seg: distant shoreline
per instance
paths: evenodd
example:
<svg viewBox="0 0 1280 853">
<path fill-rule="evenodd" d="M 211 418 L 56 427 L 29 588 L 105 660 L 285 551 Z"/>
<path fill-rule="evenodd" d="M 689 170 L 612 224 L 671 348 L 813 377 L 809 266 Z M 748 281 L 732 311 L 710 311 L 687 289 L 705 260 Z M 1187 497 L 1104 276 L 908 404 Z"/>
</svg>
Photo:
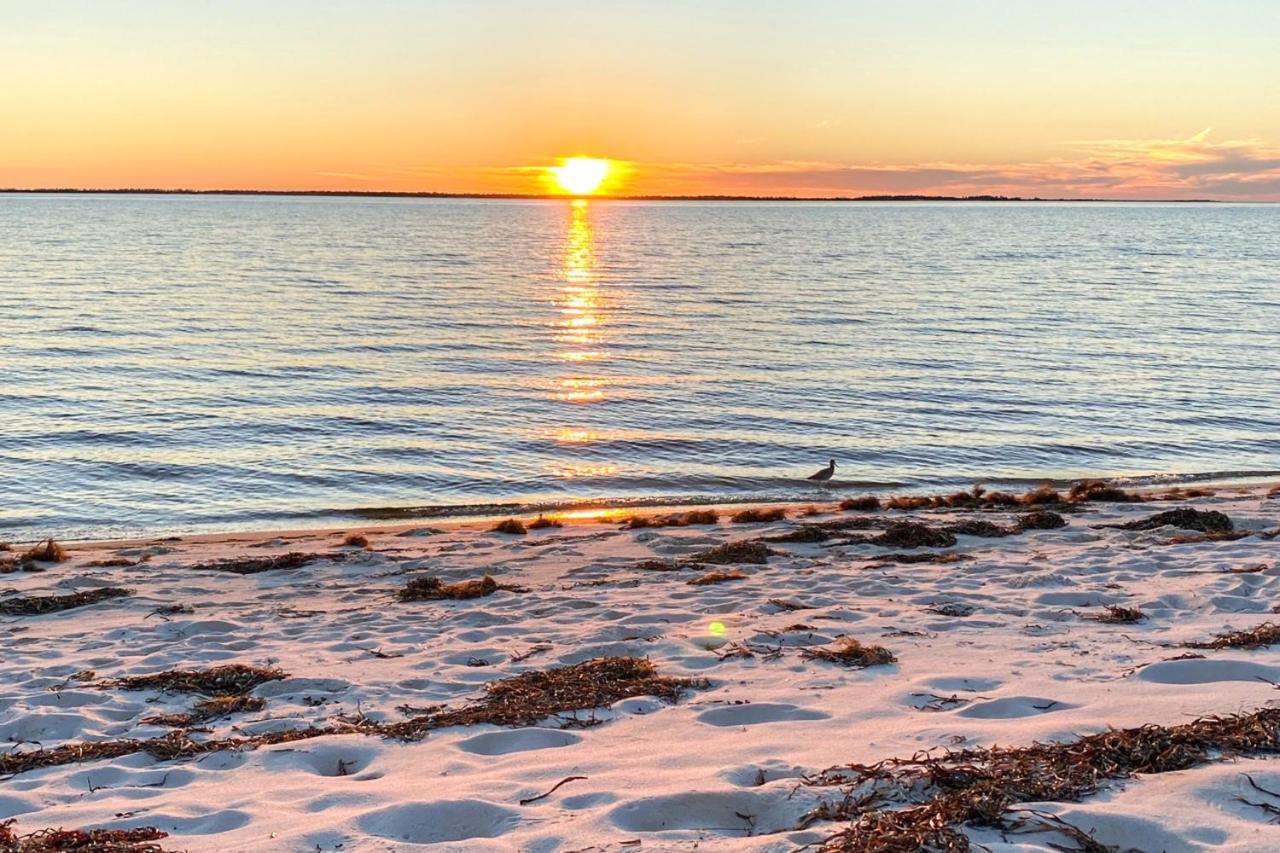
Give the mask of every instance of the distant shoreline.
<svg viewBox="0 0 1280 853">
<path fill-rule="evenodd" d="M 603 201 L 832 202 L 975 202 L 1167 204 L 1275 204 L 1280 202 L 1256 200 L 1229 200 L 1205 198 L 1167 199 L 1132 198 L 1113 199 L 1107 198 L 1030 197 L 990 195 L 950 196 L 908 195 L 873 195 L 826 197 L 804 196 L 682 195 L 592 195 L 589 199 Z M 46 194 L 129 195 L 254 196 L 455 199 L 484 200 L 570 200 L 575 197 L 561 194 L 467 193 L 341 190 L 166 189 L 158 188 L 119 188 L 99 189 L 77 188 L 0 188 L 0 194 L 40 195 Z"/>
</svg>

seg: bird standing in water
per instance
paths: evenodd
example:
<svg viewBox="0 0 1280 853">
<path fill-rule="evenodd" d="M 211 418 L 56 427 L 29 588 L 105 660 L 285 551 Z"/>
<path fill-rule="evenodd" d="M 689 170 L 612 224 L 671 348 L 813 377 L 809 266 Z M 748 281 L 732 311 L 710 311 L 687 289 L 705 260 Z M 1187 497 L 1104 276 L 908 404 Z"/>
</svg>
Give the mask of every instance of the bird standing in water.
<svg viewBox="0 0 1280 853">
<path fill-rule="evenodd" d="M 828 466 L 816 472 L 806 479 L 817 481 L 826 481 L 831 479 L 834 473 L 836 465 L 835 460 L 831 459 Z"/>
</svg>

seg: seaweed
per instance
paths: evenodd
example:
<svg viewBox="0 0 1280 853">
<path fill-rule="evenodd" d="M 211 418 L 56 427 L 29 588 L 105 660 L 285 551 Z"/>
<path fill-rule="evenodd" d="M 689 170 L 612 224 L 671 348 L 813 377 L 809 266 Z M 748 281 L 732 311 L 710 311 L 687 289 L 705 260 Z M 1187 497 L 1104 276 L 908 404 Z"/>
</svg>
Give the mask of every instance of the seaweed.
<svg viewBox="0 0 1280 853">
<path fill-rule="evenodd" d="M 1216 635 L 1212 640 L 1183 643 L 1185 647 L 1201 649 L 1222 649 L 1226 648 L 1243 649 L 1255 649 L 1280 644 L 1280 623 L 1267 622 L 1250 629 L 1226 632 Z"/>
<path fill-rule="evenodd" d="M 1011 535 L 1014 531 L 982 519 L 970 519 L 948 526 L 947 530 L 956 535 L 968 535 L 986 538 L 998 538 Z"/>
<path fill-rule="evenodd" d="M 108 829 L 68 830 L 60 828 L 47 828 L 19 836 L 13 829 L 16 820 L 0 821 L 0 853 L 165 853 L 164 848 L 152 842 L 168 837 L 168 833 L 153 827 L 142 827 L 127 829 Z"/>
<path fill-rule="evenodd" d="M 648 695 L 673 703 L 687 690 L 709 688 L 707 679 L 659 676 L 651 661 L 628 657 L 607 657 L 543 671 L 532 671 L 488 684 L 485 697 L 459 709 L 428 709 L 423 715 L 397 723 L 378 723 L 361 716 L 335 725 L 266 732 L 252 736 L 219 738 L 197 741 L 183 729 L 155 739 L 120 739 L 71 743 L 48 749 L 16 750 L 0 754 L 0 775 L 18 774 L 33 769 L 146 753 L 159 761 L 185 759 L 228 750 L 244 750 L 339 734 L 358 734 L 416 740 L 425 737 L 433 729 L 457 725 L 488 724 L 525 727 L 566 713 L 605 707 L 625 698 Z M 593 721 L 569 719 L 565 725 L 586 725 Z"/>
<path fill-rule="evenodd" d="M 701 586 L 717 584 L 733 580 L 747 579 L 747 575 L 737 570 L 731 571 L 714 571 L 706 573 L 687 581 L 687 585 Z"/>
<path fill-rule="evenodd" d="M 1074 484 L 1068 492 L 1068 501 L 1073 503 L 1088 502 L 1137 502 L 1143 500 L 1140 496 L 1113 486 L 1101 480 L 1089 480 Z"/>
<path fill-rule="evenodd" d="M 159 690 L 165 692 L 192 693 L 210 696 L 239 696 L 247 693 L 261 684 L 289 678 L 288 672 L 275 668 L 256 667 L 244 664 L 224 664 L 201 670 L 171 670 L 146 675 L 122 677 L 103 683 L 102 687 L 115 687 L 126 690 Z"/>
<path fill-rule="evenodd" d="M 291 552 L 287 554 L 262 557 L 246 557 L 207 561 L 192 565 L 190 569 L 198 571 L 216 571 L 244 575 L 254 574 L 267 571 L 296 569 L 316 560 L 335 559 L 332 554 L 312 554 L 297 552 Z"/>
<path fill-rule="evenodd" d="M 133 590 L 114 587 L 103 587 L 75 593 L 56 595 L 13 597 L 0 602 L 0 615 L 24 616 L 39 615 L 67 610 L 89 605 L 108 600 L 132 596 Z"/>
<path fill-rule="evenodd" d="M 872 666 L 893 664 L 897 659 L 891 652 L 883 647 L 874 645 L 865 645 L 853 638 L 846 637 L 838 640 L 830 647 L 802 650 L 801 655 L 804 659 L 826 661 L 852 668 L 866 668 Z"/>
<path fill-rule="evenodd" d="M 830 538 L 831 534 L 830 529 L 820 524 L 803 524 L 785 533 L 772 535 L 764 538 L 766 542 L 783 543 L 793 542 L 798 543 L 812 543 L 824 541 Z"/>
<path fill-rule="evenodd" d="M 691 558 L 693 562 L 717 564 L 721 565 L 742 563 L 755 564 L 766 564 L 769 557 L 773 552 L 762 542 L 754 540 L 744 540 L 735 542 L 731 542 L 697 553 Z"/>
<path fill-rule="evenodd" d="M 1205 718 L 1175 726 L 1148 725 L 1131 729 L 1111 730 L 1070 741 L 917 754 L 909 758 L 889 758 L 871 765 L 853 764 L 831 768 L 804 781 L 811 786 L 851 786 L 839 802 L 824 804 L 809 815 L 807 824 L 817 820 L 850 820 L 851 825 L 826 839 L 821 849 L 825 853 L 903 853 L 907 851 L 938 851 L 966 853 L 972 845 L 960 829 L 967 824 L 1010 830 L 1028 826 L 1013 808 L 1017 803 L 1076 801 L 1100 791 L 1105 782 L 1146 774 L 1179 771 L 1223 757 L 1280 753 L 1280 708 L 1267 708 L 1246 714 Z M 1042 822 L 1033 829 L 1064 832 L 1058 823 Z"/>
<path fill-rule="evenodd" d="M 66 561 L 69 557 L 65 549 L 53 539 L 49 538 L 26 551 L 20 556 L 20 562 L 27 563 L 43 562 L 58 563 Z"/>
<path fill-rule="evenodd" d="M 497 583 L 489 574 L 480 579 L 445 584 L 435 577 L 423 577 L 411 579 L 399 592 L 398 596 L 401 601 L 451 600 L 464 600 L 490 596 L 500 590 L 516 592 L 528 592 L 526 588 L 514 585 Z"/>
<path fill-rule="evenodd" d="M 1048 485 L 1044 485 L 1022 495 L 1018 498 L 1018 502 L 1023 505 L 1034 506 L 1064 503 L 1063 498 L 1057 490 Z"/>
<path fill-rule="evenodd" d="M 881 508 L 881 501 L 875 496 L 869 495 L 843 499 L 839 504 L 839 509 L 847 511 L 851 510 L 864 511 L 873 511 Z"/>
<path fill-rule="evenodd" d="M 1131 624 L 1143 621 L 1148 618 L 1146 614 L 1138 608 L 1115 605 L 1106 605 L 1101 613 L 1084 617 L 1094 621 L 1107 624 Z"/>
<path fill-rule="evenodd" d="M 662 572 L 677 571 L 681 568 L 680 564 L 673 560 L 647 559 L 634 564 L 632 568 L 644 571 L 653 571 Z"/>
<path fill-rule="evenodd" d="M 636 529 L 654 527 L 679 527 L 701 525 L 714 525 L 719 523 L 719 515 L 713 510 L 694 510 L 687 512 L 648 517 L 638 516 L 630 517 L 624 521 L 624 527 L 631 529 Z"/>
<path fill-rule="evenodd" d="M 805 523 L 788 532 L 764 537 L 762 541 L 777 543 L 812 543 L 826 541 L 834 534 L 851 530 L 863 530 L 884 525 L 884 520 L 871 517 L 857 517 L 823 522 Z"/>
<path fill-rule="evenodd" d="M 366 535 L 356 533 L 347 535 L 343 540 L 342 545 L 343 547 L 369 548 L 370 543 Z"/>
<path fill-rule="evenodd" d="M 761 523 L 778 521 L 786 518 L 786 511 L 783 507 L 766 508 L 752 508 L 740 511 L 731 517 L 732 523 Z"/>
<path fill-rule="evenodd" d="M 1178 534 L 1159 544 L 1170 545 L 1193 544 L 1209 542 L 1234 541 L 1245 538 L 1250 535 L 1248 531 L 1235 531 L 1231 532 L 1198 533 L 1194 534 Z"/>
<path fill-rule="evenodd" d="M 947 547 L 954 546 L 957 540 L 953 533 L 945 529 L 937 529 L 915 522 L 899 522 L 892 525 L 881 534 L 866 540 L 871 544 L 887 547 L 913 548 L 922 547 Z"/>
<path fill-rule="evenodd" d="M 877 564 L 887 562 L 901 564 L 936 563 L 941 564 L 947 564 L 974 559 L 966 554 L 955 552 L 927 552 L 925 553 L 892 553 L 876 556 L 874 559 Z"/>
<path fill-rule="evenodd" d="M 1207 533 L 1231 533 L 1234 529 L 1233 521 L 1226 515 L 1218 511 L 1204 511 L 1184 507 L 1155 514 L 1146 518 L 1125 523 L 1103 526 L 1108 528 L 1139 531 L 1150 530 L 1165 526 L 1170 526 Z"/>
<path fill-rule="evenodd" d="M 159 714 L 144 719 L 143 723 L 180 728 L 184 728 L 235 714 L 262 710 L 266 705 L 265 700 L 241 694 L 233 694 L 210 698 L 198 702 L 190 712 L 171 714 Z"/>
<path fill-rule="evenodd" d="M 935 497 L 921 496 L 894 496 L 884 505 L 888 509 L 893 509 L 910 511 L 920 509 L 933 508 L 939 505 L 939 499 Z"/>
<path fill-rule="evenodd" d="M 555 528 L 559 528 L 563 527 L 563 523 L 557 519 L 547 517 L 539 513 L 537 518 L 528 524 L 527 528 L 531 530 L 536 529 Z"/>
<path fill-rule="evenodd" d="M 630 657 L 605 657 L 542 671 L 531 671 L 490 683 L 483 698 L 459 709 L 447 709 L 399 723 L 379 726 L 380 733 L 405 739 L 418 739 L 431 730 L 449 726 L 487 724 L 506 726 L 529 726 L 567 713 L 607 707 L 620 700 L 640 696 L 651 696 L 673 703 L 687 690 L 710 687 L 706 679 L 659 676 L 653 664 L 646 659 Z"/>
<path fill-rule="evenodd" d="M 508 518 L 497 523 L 489 530 L 492 532 L 511 535 L 525 535 L 527 531 L 526 527 L 518 519 L 512 518 Z"/>
<path fill-rule="evenodd" d="M 1066 526 L 1067 522 L 1063 516 L 1056 512 L 1049 510 L 1039 510 L 1026 513 L 1018 517 L 1016 524 L 1017 529 L 1021 531 L 1032 530 L 1045 530 L 1058 529 Z"/>
</svg>

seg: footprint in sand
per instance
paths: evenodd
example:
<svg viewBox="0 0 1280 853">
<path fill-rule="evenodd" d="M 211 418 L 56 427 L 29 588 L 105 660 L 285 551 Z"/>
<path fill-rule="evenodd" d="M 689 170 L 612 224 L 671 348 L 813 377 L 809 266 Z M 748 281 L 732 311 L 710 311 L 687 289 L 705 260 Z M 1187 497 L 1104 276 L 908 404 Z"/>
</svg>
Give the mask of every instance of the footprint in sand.
<svg viewBox="0 0 1280 853">
<path fill-rule="evenodd" d="M 1256 662 L 1236 660 L 1217 660 L 1205 658 L 1164 661 L 1147 666 L 1138 672 L 1137 678 L 1151 683 L 1185 685 L 1233 681 L 1250 681 L 1265 686 L 1264 681 L 1280 681 L 1280 666 L 1270 666 Z"/>
<path fill-rule="evenodd" d="M 727 769 L 721 772 L 719 776 L 734 785 L 741 787 L 759 787 L 780 779 L 791 779 L 803 777 L 806 772 L 805 768 L 776 759 L 769 759 L 761 762 Z"/>
<path fill-rule="evenodd" d="M 997 679 L 970 677 L 943 676 L 929 679 L 923 682 L 925 686 L 938 690 L 972 692 L 987 692 L 999 688 L 1003 682 Z"/>
<path fill-rule="evenodd" d="M 622 803 L 610 812 L 610 820 L 618 829 L 628 832 L 657 832 L 673 830 L 700 830 L 720 835 L 737 836 L 768 834 L 791 831 L 814 803 L 810 796 L 794 796 L 790 786 L 767 791 L 734 790 L 713 792 L 692 792 L 652 797 Z"/>
<path fill-rule="evenodd" d="M 269 770 L 297 770 L 325 777 L 349 777 L 362 771 L 370 765 L 379 753 L 376 748 L 352 744 L 348 742 L 313 745 L 306 749 L 292 748 L 263 752 L 263 766 Z"/>
<path fill-rule="evenodd" d="M 462 841 L 475 838 L 494 838 L 510 832 L 520 821 L 520 815 L 515 811 L 479 800 L 443 800 L 445 801 L 406 803 L 367 813 L 359 818 L 358 825 L 364 831 L 374 836 L 417 844 L 427 844 Z"/>
<path fill-rule="evenodd" d="M 696 720 L 709 725 L 723 727 L 781 722 L 806 721 L 828 719 L 830 714 L 789 704 L 759 703 L 751 703 L 710 709 L 699 714 Z"/>
<path fill-rule="evenodd" d="M 979 719 L 1009 719 L 1025 717 L 1071 709 L 1079 706 L 1055 700 L 1038 697 L 1014 696 L 973 704 L 957 712 L 957 716 Z"/>
<path fill-rule="evenodd" d="M 573 733 L 556 729 L 530 728 L 521 730 L 492 732 L 474 736 L 455 744 L 462 751 L 478 755 L 495 756 L 528 751 L 569 746 L 581 742 L 582 737 Z"/>
</svg>

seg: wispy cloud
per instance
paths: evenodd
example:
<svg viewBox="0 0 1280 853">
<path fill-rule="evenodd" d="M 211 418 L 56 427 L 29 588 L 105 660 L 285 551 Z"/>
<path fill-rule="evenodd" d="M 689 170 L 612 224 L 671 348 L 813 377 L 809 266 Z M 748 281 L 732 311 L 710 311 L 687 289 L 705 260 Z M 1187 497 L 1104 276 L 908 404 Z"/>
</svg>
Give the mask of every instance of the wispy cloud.
<svg viewBox="0 0 1280 853">
<path fill-rule="evenodd" d="M 1106 139 L 1063 142 L 1060 156 L 1035 161 L 988 163 L 943 160 L 908 163 L 849 163 L 805 160 L 733 161 L 719 163 L 615 161 L 613 185 L 608 190 L 627 195 L 775 195 L 820 197 L 889 194 L 950 195 L 1001 195 L 1050 198 L 1280 200 L 1280 146 L 1261 139 L 1214 140 L 1208 128 L 1186 138 Z M 334 180 L 378 184 L 387 189 L 512 193 L 536 193 L 554 189 L 546 181 L 551 160 L 536 164 L 455 166 L 423 166 L 377 163 L 356 171 L 319 173 Z"/>
<path fill-rule="evenodd" d="M 1252 200 L 1280 200 L 1280 147 L 1259 139 L 1212 141 L 1208 128 L 1186 139 L 1112 139 L 1065 143 L 1067 155 L 1038 161 L 997 164 L 945 161 L 898 164 L 855 164 L 831 162 L 783 161 L 764 163 L 637 163 L 635 191 L 663 193 L 714 193 L 768 195 L 812 195 L 919 194 L 956 195 L 989 194 L 1053 197 L 1137 198 L 1210 198 Z"/>
</svg>

